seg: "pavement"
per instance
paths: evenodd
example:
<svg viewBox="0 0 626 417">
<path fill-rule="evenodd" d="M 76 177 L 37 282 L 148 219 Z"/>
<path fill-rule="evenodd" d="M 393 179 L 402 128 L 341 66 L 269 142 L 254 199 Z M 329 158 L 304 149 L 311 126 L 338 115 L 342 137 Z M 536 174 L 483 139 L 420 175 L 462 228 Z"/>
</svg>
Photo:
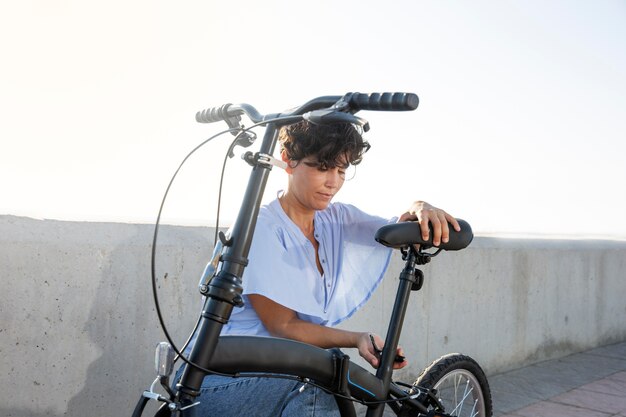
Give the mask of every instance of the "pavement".
<svg viewBox="0 0 626 417">
<path fill-rule="evenodd" d="M 501 374 L 488 377 L 492 394 L 494 409 L 494 416 L 511 417 L 626 417 L 626 341 L 571 355 L 563 358 L 543 362 Z"/>
<path fill-rule="evenodd" d="M 488 376 L 492 396 L 494 417 L 626 417 L 626 341 L 597 348 L 558 359 L 546 361 L 496 375 Z M 387 407 L 383 417 L 391 417 L 396 415 Z M 358 407 L 358 416 L 365 416 L 365 407 Z"/>
</svg>

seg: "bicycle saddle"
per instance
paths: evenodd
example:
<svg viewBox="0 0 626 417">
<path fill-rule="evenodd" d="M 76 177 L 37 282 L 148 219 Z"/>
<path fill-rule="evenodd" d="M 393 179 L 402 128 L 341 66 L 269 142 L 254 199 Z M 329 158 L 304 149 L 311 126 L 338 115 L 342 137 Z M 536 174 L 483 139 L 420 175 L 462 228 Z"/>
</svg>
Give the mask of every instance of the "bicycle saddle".
<svg viewBox="0 0 626 417">
<path fill-rule="evenodd" d="M 432 225 L 429 224 L 429 240 L 426 241 L 422 239 L 421 229 L 419 223 L 415 222 L 403 222 L 399 223 L 386 225 L 377 230 L 375 236 L 375 240 L 384 245 L 396 249 L 402 248 L 412 244 L 419 244 L 423 248 L 428 248 L 434 246 L 432 242 L 433 233 L 432 229 Z M 446 243 L 441 243 L 438 248 L 452 251 L 464 249 L 470 244 L 473 238 L 473 233 L 470 225 L 465 221 L 461 219 L 457 219 L 462 231 L 457 232 L 449 223 L 449 241 Z"/>
</svg>

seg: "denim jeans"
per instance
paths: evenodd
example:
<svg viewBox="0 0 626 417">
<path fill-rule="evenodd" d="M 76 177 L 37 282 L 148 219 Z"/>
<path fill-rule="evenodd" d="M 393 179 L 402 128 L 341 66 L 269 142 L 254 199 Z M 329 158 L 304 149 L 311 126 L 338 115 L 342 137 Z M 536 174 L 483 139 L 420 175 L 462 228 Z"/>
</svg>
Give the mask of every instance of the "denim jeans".
<svg viewBox="0 0 626 417">
<path fill-rule="evenodd" d="M 233 378 L 214 375 L 205 376 L 200 390 L 201 394 L 197 399 L 202 403 L 195 406 L 194 415 L 198 417 L 227 417 L 232 416 L 279 417 L 340 417 L 339 411 L 335 400 L 333 396 L 315 387 L 292 380 L 277 378 L 253 378 L 245 377 Z M 175 382 L 179 381 L 184 365 L 176 373 Z"/>
</svg>

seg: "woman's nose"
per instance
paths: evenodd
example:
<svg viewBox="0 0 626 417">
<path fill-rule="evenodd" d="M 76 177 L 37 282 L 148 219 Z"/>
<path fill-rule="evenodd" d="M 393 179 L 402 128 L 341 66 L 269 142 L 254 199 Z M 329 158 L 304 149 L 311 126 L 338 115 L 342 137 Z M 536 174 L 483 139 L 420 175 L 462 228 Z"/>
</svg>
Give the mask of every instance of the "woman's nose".
<svg viewBox="0 0 626 417">
<path fill-rule="evenodd" d="M 330 169 L 326 171 L 326 180 L 325 185 L 329 187 L 330 188 L 336 188 L 340 186 L 343 180 L 340 173 L 338 169 Z"/>
</svg>

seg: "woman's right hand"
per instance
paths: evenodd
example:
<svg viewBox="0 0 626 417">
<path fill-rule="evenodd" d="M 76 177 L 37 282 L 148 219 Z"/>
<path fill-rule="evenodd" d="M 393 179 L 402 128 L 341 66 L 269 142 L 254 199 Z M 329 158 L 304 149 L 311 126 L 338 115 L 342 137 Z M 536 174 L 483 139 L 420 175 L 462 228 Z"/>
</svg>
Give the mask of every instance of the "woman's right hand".
<svg viewBox="0 0 626 417">
<path fill-rule="evenodd" d="M 382 340 L 379 336 L 372 333 L 360 333 L 358 339 L 357 344 L 357 348 L 361 357 L 365 359 L 373 368 L 378 368 L 379 364 L 379 353 L 375 351 L 374 347 L 372 343 L 372 338 L 376 342 L 376 346 L 380 346 L 379 343 L 382 344 Z"/>
<path fill-rule="evenodd" d="M 357 348 L 361 357 L 363 357 L 373 368 L 377 368 L 380 364 L 380 353 L 375 350 L 374 343 L 378 349 L 382 349 L 384 345 L 384 342 L 381 337 L 373 333 L 360 333 L 357 343 Z M 405 359 L 402 363 L 395 362 L 393 366 L 394 369 L 400 369 L 409 364 Z M 398 355 L 404 356 L 402 348 L 398 347 L 397 352 Z"/>
</svg>

